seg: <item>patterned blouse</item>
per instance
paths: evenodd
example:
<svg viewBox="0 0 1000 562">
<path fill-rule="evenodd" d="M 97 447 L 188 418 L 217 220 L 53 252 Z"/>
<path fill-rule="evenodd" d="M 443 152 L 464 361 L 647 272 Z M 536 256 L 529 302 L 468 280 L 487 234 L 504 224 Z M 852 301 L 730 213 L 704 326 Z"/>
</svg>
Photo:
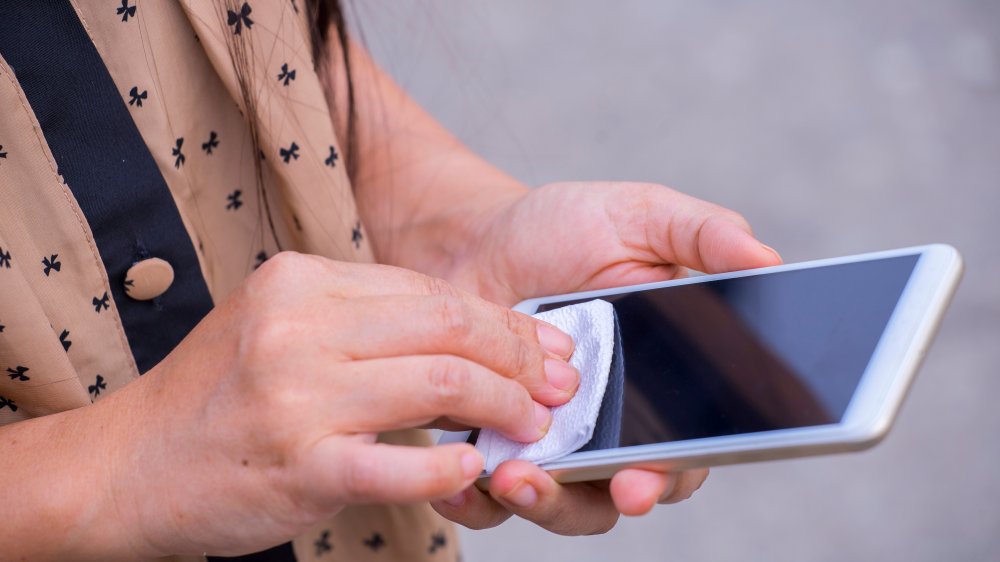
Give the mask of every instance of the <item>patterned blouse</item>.
<svg viewBox="0 0 1000 562">
<path fill-rule="evenodd" d="M 0 3 L 0 425 L 88 405 L 123 387 L 159 362 L 209 310 L 280 247 L 342 260 L 369 262 L 374 258 L 359 218 L 321 82 L 314 69 L 306 15 L 300 0 L 243 1 L 236 11 L 210 1 L 70 0 Z M 242 559 L 291 561 L 380 560 L 456 560 L 456 531 L 425 504 L 402 506 L 352 506 L 288 544 Z M 245 104 L 229 48 L 235 34 L 246 48 L 253 104 Z M 382 435 L 384 441 L 425 445 L 422 431 Z M 244 112 L 259 130 L 259 150 L 254 149 Z M 258 165 L 265 189 L 258 189 Z"/>
</svg>

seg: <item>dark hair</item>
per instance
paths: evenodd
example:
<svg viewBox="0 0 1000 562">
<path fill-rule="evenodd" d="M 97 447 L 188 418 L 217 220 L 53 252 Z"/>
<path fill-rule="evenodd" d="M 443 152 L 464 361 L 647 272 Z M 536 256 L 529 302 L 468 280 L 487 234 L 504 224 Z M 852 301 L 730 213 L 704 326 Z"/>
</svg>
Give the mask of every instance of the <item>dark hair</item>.
<svg viewBox="0 0 1000 562">
<path fill-rule="evenodd" d="M 356 160 L 350 157 L 355 151 L 357 142 L 354 88 L 350 62 L 350 45 L 346 29 L 346 16 L 339 0 L 305 0 L 307 12 L 311 24 L 309 29 L 313 58 L 316 72 L 323 76 L 329 68 L 330 40 L 329 34 L 332 28 L 336 35 L 334 39 L 338 47 L 346 79 L 347 101 L 345 108 L 337 108 L 332 102 L 331 92 L 327 92 L 327 99 L 330 100 L 331 110 L 335 115 L 342 110 L 346 112 L 346 139 L 340 139 L 344 153 L 344 160 L 349 178 L 354 181 L 356 169 Z"/>
<path fill-rule="evenodd" d="M 347 36 L 345 15 L 339 0 L 304 0 L 306 12 L 310 23 L 309 30 L 315 71 L 320 75 L 325 89 L 329 83 L 326 74 L 329 68 L 331 39 L 336 42 L 346 77 L 347 101 L 345 109 L 334 107 L 332 92 L 326 92 L 326 98 L 331 106 L 331 117 L 335 120 L 340 111 L 344 111 L 346 116 L 346 139 L 340 139 L 343 161 L 352 184 L 355 178 L 356 166 L 354 157 L 357 140 L 355 122 L 354 93 L 349 54 L 350 44 Z M 245 111 L 244 117 L 247 123 L 253 149 L 261 158 L 254 158 L 256 189 L 256 194 L 262 214 L 262 219 L 266 221 L 273 240 L 279 250 L 283 247 L 278 239 L 269 203 L 265 193 L 262 159 L 264 155 L 260 147 L 259 129 L 256 120 L 256 101 L 252 95 L 255 78 L 250 71 L 250 47 L 244 36 L 234 34 L 229 35 L 228 45 Z M 228 10 L 238 14 L 241 5 L 239 0 L 226 0 L 219 10 Z M 299 10 L 296 1 L 292 0 L 293 9 Z M 335 35 L 331 38 L 331 29 Z"/>
</svg>

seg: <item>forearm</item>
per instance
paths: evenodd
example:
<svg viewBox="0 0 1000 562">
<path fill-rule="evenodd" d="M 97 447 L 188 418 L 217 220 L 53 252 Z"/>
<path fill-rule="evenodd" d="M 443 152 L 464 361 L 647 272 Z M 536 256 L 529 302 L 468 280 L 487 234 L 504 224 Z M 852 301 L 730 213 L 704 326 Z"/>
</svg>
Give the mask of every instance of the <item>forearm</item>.
<svg viewBox="0 0 1000 562">
<path fill-rule="evenodd" d="M 445 276 L 473 239 L 480 218 L 525 193 L 527 187 L 473 153 L 417 104 L 385 73 L 374 63 L 362 47 L 351 44 L 351 70 L 355 93 L 356 127 L 356 154 L 351 155 L 357 166 L 355 191 L 361 213 L 379 261 L 413 269 L 437 276 Z M 347 104 L 346 81 L 337 48 L 333 47 L 329 77 L 333 106 L 342 108 Z M 346 121 L 341 111 L 337 132 L 342 139 L 346 137 Z"/>
<path fill-rule="evenodd" d="M 113 475 L 121 468 L 120 448 L 117 442 L 120 429 L 127 424 L 126 416 L 115 408 L 112 395 L 101 404 L 15 423 L 0 428 L 0 475 L 4 483 L 0 496 L 3 525 L 0 535 L 0 551 L 4 559 L 37 561 L 135 560 L 143 557 L 133 544 L 135 537 L 130 536 L 129 524 L 117 512 Z"/>
</svg>

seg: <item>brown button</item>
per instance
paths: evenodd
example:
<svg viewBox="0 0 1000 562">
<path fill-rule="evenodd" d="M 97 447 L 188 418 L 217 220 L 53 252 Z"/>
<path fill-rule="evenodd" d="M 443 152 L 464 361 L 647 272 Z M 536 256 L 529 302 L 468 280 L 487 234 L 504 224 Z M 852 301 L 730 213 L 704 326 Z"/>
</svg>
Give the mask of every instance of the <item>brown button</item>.
<svg viewBox="0 0 1000 562">
<path fill-rule="evenodd" d="M 172 266 L 167 262 L 159 258 L 149 258 L 134 264 L 126 273 L 125 288 L 126 294 L 133 299 L 143 301 L 150 300 L 160 296 L 170 287 L 174 278 L 174 272 Z"/>
</svg>

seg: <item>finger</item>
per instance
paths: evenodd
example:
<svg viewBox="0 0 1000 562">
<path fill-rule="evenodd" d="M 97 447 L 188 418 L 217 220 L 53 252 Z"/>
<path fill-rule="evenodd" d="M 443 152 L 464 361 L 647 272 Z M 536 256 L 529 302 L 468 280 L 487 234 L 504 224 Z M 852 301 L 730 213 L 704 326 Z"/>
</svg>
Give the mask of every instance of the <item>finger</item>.
<svg viewBox="0 0 1000 562">
<path fill-rule="evenodd" d="M 488 495 L 474 486 L 470 486 L 457 494 L 443 500 L 431 503 L 432 507 L 442 516 L 454 522 L 471 529 L 478 530 L 496 527 L 511 517 L 512 513 Z"/>
<path fill-rule="evenodd" d="M 679 474 L 676 484 L 673 489 L 658 501 L 658 503 L 665 504 L 673 504 L 690 498 L 703 484 L 707 478 L 709 473 L 709 469 L 705 468 L 685 471 Z"/>
<path fill-rule="evenodd" d="M 337 303 L 338 315 L 357 319 L 351 330 L 323 343 L 352 359 L 365 359 L 408 355 L 449 354 L 466 358 L 522 384 L 535 400 L 550 406 L 562 405 L 569 400 L 579 385 L 579 374 L 569 363 L 546 352 L 540 344 L 539 334 L 553 329 L 525 315 L 476 299 L 447 296 L 390 295 L 355 299 Z M 565 336 L 565 347 L 572 350 L 572 340 Z"/>
<path fill-rule="evenodd" d="M 647 514 L 656 504 L 659 499 L 667 496 L 675 489 L 677 482 L 676 474 L 637 469 L 625 469 L 615 474 L 611 480 L 610 487 L 611 496 L 618 511 L 626 516 L 635 516 Z"/>
<path fill-rule="evenodd" d="M 586 290 L 652 283 L 684 278 L 688 276 L 689 272 L 687 268 L 675 264 L 651 263 L 635 261 L 610 269 L 605 269 L 580 288 Z M 656 257 L 647 257 L 643 259 L 660 260 Z"/>
<path fill-rule="evenodd" d="M 331 401 L 350 412 L 351 430 L 357 432 L 374 432 L 424 426 L 441 416 L 469 426 L 494 428 L 513 440 L 524 442 L 536 441 L 544 435 L 551 422 L 551 413 L 548 408 L 533 401 L 523 386 L 466 359 L 449 355 L 428 355 L 377 359 L 352 362 L 349 367 L 355 370 L 352 387 L 331 390 Z"/>
<path fill-rule="evenodd" d="M 569 359 L 573 351 L 573 342 L 571 337 L 552 325 L 477 297 L 455 287 L 442 279 L 431 277 L 406 269 L 381 265 L 360 265 L 326 260 L 321 263 L 328 269 L 331 279 L 336 279 L 336 284 L 329 287 L 342 296 L 356 297 L 360 295 L 382 296 L 391 295 L 420 295 L 450 299 L 459 299 L 467 309 L 475 311 L 480 318 L 488 318 L 529 342 L 539 345 L 553 358 Z M 526 382 L 530 392 L 540 400 L 550 404 L 563 403 L 575 392 L 579 377 L 575 370 L 566 368 L 567 362 L 549 361 L 546 378 L 539 377 L 537 368 L 525 371 Z M 462 307 L 450 307 L 452 311 L 461 311 Z"/>
<path fill-rule="evenodd" d="M 335 436 L 319 440 L 304 454 L 300 473 L 302 487 L 308 494 L 316 494 L 334 504 L 367 503 L 406 503 L 437 500 L 451 497 L 472 484 L 482 471 L 483 459 L 470 444 L 457 444 L 429 447 L 415 447 L 364 443 Z"/>
<path fill-rule="evenodd" d="M 588 483 L 560 485 L 547 473 L 538 467 L 525 461 L 512 460 L 501 464 L 493 474 L 490 483 L 490 495 L 514 514 L 531 521 L 552 532 L 563 535 L 587 535 L 603 533 L 613 528 L 620 515 L 611 499 L 608 490 Z"/>
<path fill-rule="evenodd" d="M 700 270 L 709 273 L 732 271 L 779 265 L 782 261 L 777 252 L 761 243 L 750 233 L 749 229 L 723 215 L 713 214 L 699 218 L 700 222 L 693 234 L 683 228 L 677 228 L 675 236 L 678 244 L 687 247 L 686 251 L 691 255 L 692 267 L 699 267 L 693 264 L 700 264 Z"/>
<path fill-rule="evenodd" d="M 357 264 L 323 259 L 322 263 L 331 282 L 329 289 L 339 296 L 348 297 L 394 295 L 417 295 L 455 297 L 486 307 L 496 316 L 509 323 L 509 328 L 522 336 L 540 343 L 549 353 L 568 359 L 572 352 L 572 339 L 557 329 L 555 334 L 550 332 L 539 335 L 538 325 L 553 327 L 549 324 L 519 313 L 509 314 L 509 309 L 482 299 L 458 288 L 442 279 L 424 275 L 408 269 L 378 264 Z"/>
<path fill-rule="evenodd" d="M 618 203 L 616 214 L 619 222 L 625 217 L 631 217 L 634 227 L 621 229 L 625 244 L 630 247 L 647 248 L 662 262 L 677 264 L 710 273 L 779 265 L 782 259 L 774 250 L 755 239 L 748 223 L 742 216 L 728 209 L 678 192 L 665 187 L 644 185 L 638 186 Z M 642 212 L 643 220 L 635 221 L 635 212 Z"/>
</svg>

